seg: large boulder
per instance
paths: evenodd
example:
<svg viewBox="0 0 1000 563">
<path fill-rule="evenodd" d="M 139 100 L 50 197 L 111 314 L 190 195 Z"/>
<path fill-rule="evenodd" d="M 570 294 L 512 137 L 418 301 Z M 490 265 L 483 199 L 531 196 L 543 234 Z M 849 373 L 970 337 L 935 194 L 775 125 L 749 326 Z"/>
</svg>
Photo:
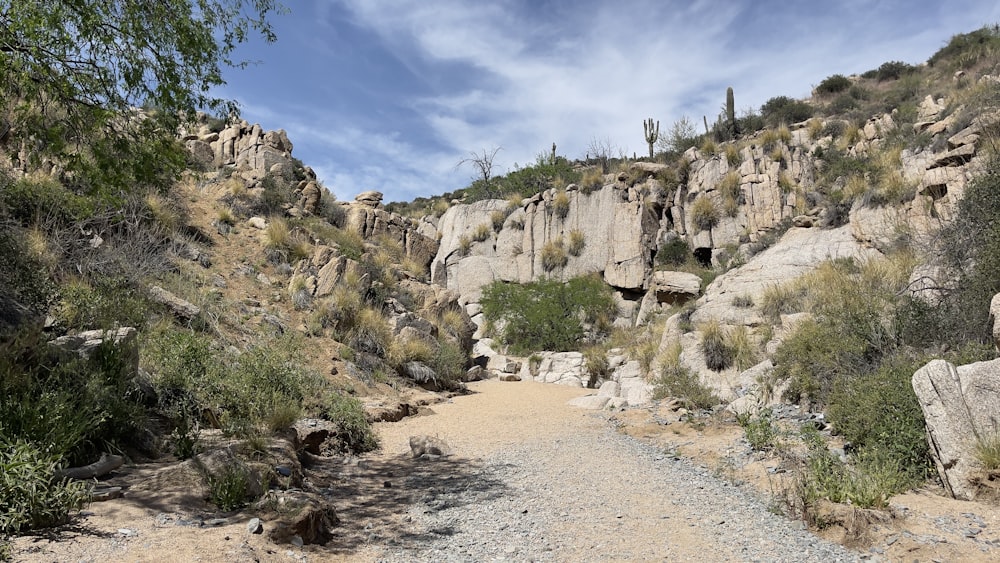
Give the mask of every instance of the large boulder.
<svg viewBox="0 0 1000 563">
<path fill-rule="evenodd" d="M 924 415 L 931 452 L 945 488 L 952 497 L 963 500 L 973 500 L 976 495 L 976 488 L 970 481 L 976 470 L 975 450 L 978 439 L 995 438 L 1000 430 L 1000 360 L 974 363 L 957 367 L 945 360 L 934 360 L 915 372 L 912 378 L 912 385 Z"/>
</svg>

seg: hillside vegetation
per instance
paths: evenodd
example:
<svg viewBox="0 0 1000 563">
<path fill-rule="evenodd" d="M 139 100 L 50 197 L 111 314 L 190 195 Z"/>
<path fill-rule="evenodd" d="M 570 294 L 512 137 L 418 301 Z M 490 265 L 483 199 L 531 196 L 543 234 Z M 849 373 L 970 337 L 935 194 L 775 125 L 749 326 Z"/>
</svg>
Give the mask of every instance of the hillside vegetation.
<svg viewBox="0 0 1000 563">
<path fill-rule="evenodd" d="M 296 158 L 285 134 L 193 112 L 201 98 L 179 100 L 181 107 L 151 103 L 141 114 L 117 106 L 89 115 L 73 103 L 77 91 L 55 99 L 27 88 L 38 61 L 0 68 L 24 87 L 7 89 L 0 111 L 0 205 L 0 516 L 0 547 L 3 537 L 64 522 L 92 493 L 80 482 L 63 479 L 62 469 L 89 464 L 106 452 L 136 460 L 196 458 L 212 435 L 239 452 L 221 471 L 204 470 L 203 483 L 218 510 L 233 510 L 256 500 L 249 478 L 285 432 L 303 418 L 323 420 L 332 430 L 326 449 L 359 454 L 379 447 L 369 423 L 380 416 L 366 399 L 417 392 L 462 393 L 474 337 L 493 336 L 514 355 L 585 349 L 591 385 L 608 376 L 610 355 L 629 356 L 665 396 L 678 398 L 692 410 L 712 408 L 721 401 L 710 384 L 686 363 L 681 344 L 694 338 L 709 371 L 745 370 L 768 357 L 776 366 L 760 389 L 825 413 L 852 450 L 845 463 L 809 432 L 797 509 L 808 515 L 819 498 L 884 508 L 888 497 L 933 476 L 923 419 L 909 379 L 931 357 L 963 362 L 996 357 L 988 322 L 990 298 L 1000 292 L 1000 194 L 995 113 L 1000 107 L 1000 29 L 988 27 L 954 38 L 923 66 L 891 61 L 859 76 L 831 75 L 807 101 L 777 96 L 741 117 L 725 111 L 703 135 L 682 119 L 656 140 L 654 157 L 632 160 L 599 142 L 580 160 L 543 152 L 535 163 L 443 196 L 381 206 L 381 194 L 363 193 L 353 202 L 338 202 Z M 638 294 L 595 275 L 564 276 L 566 265 L 581 262 L 598 246 L 581 225 L 539 251 L 539 275 L 529 283 L 498 279 L 483 290 L 481 327 L 470 319 L 467 298 L 430 280 L 451 202 L 491 204 L 477 230 L 463 235 L 451 260 L 477 255 L 505 232 L 522 231 L 528 205 L 546 206 L 550 224 L 574 215 L 570 194 L 595 194 L 610 184 L 635 192 L 637 214 L 674 227 L 668 208 L 690 181 L 693 161 L 723 163 L 717 190 L 682 203 L 689 231 L 641 249 L 659 269 L 695 274 L 704 286 L 773 245 L 790 221 L 736 234 L 730 249 L 699 245 L 696 238 L 743 213 L 747 205 L 736 172 L 748 154 L 778 162 L 780 187 L 793 209 L 831 229 L 847 223 L 852 210 L 893 208 L 926 195 L 902 172 L 903 155 L 939 153 L 953 136 L 978 120 L 984 122 L 979 143 L 986 165 L 968 185 L 952 216 L 942 217 L 933 245 L 902 232 L 888 244 L 874 243 L 882 260 L 832 259 L 790 284 L 772 287 L 757 302 L 745 295 L 740 305 L 766 319 L 753 327 L 724 327 L 698 318 L 694 304 L 670 303 L 638 322 L 617 322 L 618 308 Z M 774 448 L 778 433 L 765 407 L 739 420 L 758 449 Z M 946 272 L 932 302 L 908 292 L 915 267 L 931 262 Z M 817 142 L 805 159 L 816 164 L 813 184 L 791 182 L 792 137 Z M 919 125 L 920 106 L 927 97 L 946 102 L 936 121 L 948 125 L 935 133 Z M 895 124 L 880 143 L 856 150 L 873 118 L 886 114 Z M 267 487 L 295 488 L 290 481 L 269 472 L 256 478 Z M 782 323 L 795 313 L 807 313 L 801 323 Z M 238 152 L 246 138 L 260 151 Z M 117 124 L 135 133 L 116 138 Z M 635 163 L 663 165 L 652 171 Z"/>
</svg>

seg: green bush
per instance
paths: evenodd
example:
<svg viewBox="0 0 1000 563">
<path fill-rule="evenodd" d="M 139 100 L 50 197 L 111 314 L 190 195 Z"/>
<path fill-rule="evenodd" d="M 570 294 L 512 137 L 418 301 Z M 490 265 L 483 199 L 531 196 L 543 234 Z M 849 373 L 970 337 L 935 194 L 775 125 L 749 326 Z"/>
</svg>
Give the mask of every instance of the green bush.
<svg viewBox="0 0 1000 563">
<path fill-rule="evenodd" d="M 773 421 L 773 410 L 769 407 L 760 409 L 757 413 L 746 412 L 736 414 L 737 422 L 743 429 L 747 440 L 753 451 L 767 451 L 774 447 L 778 434 L 778 430 Z"/>
<path fill-rule="evenodd" d="M 98 347 L 89 359 L 59 357 L 51 352 L 39 327 L 25 327 L 0 342 L 0 397 L 0 430 L 6 436 L 17 436 L 47 453 L 66 458 L 72 465 L 91 463 L 101 452 L 134 444 L 144 419 L 138 391 L 130 363 L 135 351 L 132 346 L 116 346 L 108 342 Z"/>
<path fill-rule="evenodd" d="M 721 371 L 726 369 L 732 365 L 733 361 L 733 350 L 728 341 L 724 330 L 718 323 L 713 321 L 699 327 L 701 334 L 700 349 L 704 355 L 706 364 L 708 368 L 714 371 Z"/>
<path fill-rule="evenodd" d="M 599 325 L 615 315 L 615 307 L 610 288 L 598 277 L 586 276 L 572 279 L 565 283 L 556 280 L 544 279 L 524 285 L 506 283 L 498 281 L 485 287 L 482 300 L 483 312 L 488 322 L 499 329 L 498 339 L 510 348 L 513 353 L 524 354 L 539 350 L 565 351 L 578 349 L 585 335 L 585 325 Z"/>
<path fill-rule="evenodd" d="M 847 90 L 851 87 L 852 83 L 848 78 L 840 74 L 834 74 L 821 81 L 818 86 L 817 84 L 816 91 L 820 96 L 826 96 L 843 92 Z"/>
<path fill-rule="evenodd" d="M 569 231 L 569 241 L 567 245 L 567 250 L 570 255 L 575 256 L 580 256 L 586 244 L 585 234 L 581 230 L 576 229 Z"/>
<path fill-rule="evenodd" d="M 841 376 L 835 383 L 827 414 L 836 431 L 859 450 L 876 452 L 879 456 L 893 460 L 908 473 L 920 478 L 925 477 L 930 466 L 930 453 L 926 438 L 923 414 L 911 384 L 912 374 L 926 362 L 921 359 L 910 359 L 898 354 L 884 361 L 878 369 L 853 376 Z"/>
<path fill-rule="evenodd" d="M 326 407 L 326 418 L 337 425 L 336 438 L 343 452 L 358 454 L 378 449 L 379 441 L 366 416 L 362 402 L 352 397 L 338 393 L 333 393 L 328 396 Z"/>
<path fill-rule="evenodd" d="M 931 67 L 961 68 L 966 70 L 982 59 L 995 56 L 1000 47 L 1000 25 L 987 25 L 973 32 L 953 36 L 946 46 L 942 48 L 929 58 L 928 63 Z"/>
<path fill-rule="evenodd" d="M 248 470 L 240 463 L 235 461 L 226 465 L 218 475 L 208 475 L 209 493 L 209 500 L 223 511 L 233 511 L 246 505 L 250 499 L 250 484 Z"/>
<path fill-rule="evenodd" d="M 687 368 L 680 361 L 680 348 L 678 344 L 663 360 L 661 371 L 654 384 L 654 396 L 658 399 L 669 397 L 678 399 L 685 403 L 687 409 L 710 409 L 721 402 L 719 398 L 707 387 L 701 383 L 698 375 Z"/>
<path fill-rule="evenodd" d="M 765 124 L 769 127 L 775 128 L 783 124 L 789 125 L 807 120 L 814 115 L 814 110 L 812 106 L 803 101 L 793 99 L 786 96 L 778 96 L 768 99 L 761 107 L 761 113 Z"/>
<path fill-rule="evenodd" d="M 70 511 L 81 506 L 89 497 L 86 483 L 56 478 L 56 472 L 62 462 L 62 456 L 19 438 L 14 440 L 8 436 L 5 427 L 0 429 L 0 461 L 0 538 L 28 530 L 53 526 L 66 522 Z"/>
<path fill-rule="evenodd" d="M 690 254 L 690 250 L 686 242 L 678 238 L 674 238 L 662 244 L 661 244 L 657 251 L 655 259 L 656 264 L 660 266 L 678 266 L 683 264 L 688 261 Z"/>
</svg>

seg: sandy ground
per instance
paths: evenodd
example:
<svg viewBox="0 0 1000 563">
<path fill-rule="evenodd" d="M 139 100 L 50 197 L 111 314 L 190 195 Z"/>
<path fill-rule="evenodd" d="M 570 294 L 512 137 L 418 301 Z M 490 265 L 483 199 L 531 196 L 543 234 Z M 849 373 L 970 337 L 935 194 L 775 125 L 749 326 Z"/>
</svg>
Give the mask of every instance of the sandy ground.
<svg viewBox="0 0 1000 563">
<path fill-rule="evenodd" d="M 77 561 L 368 561 L 377 558 L 378 548 L 370 543 L 370 531 L 377 530 L 381 542 L 416 499 L 412 493 L 391 485 L 413 472 L 446 470 L 448 466 L 420 464 L 410 458 L 408 440 L 413 435 L 431 435 L 445 440 L 455 452 L 455 471 L 511 446 L 554 441 L 569 433 L 598 433 L 607 429 L 608 416 L 567 406 L 566 401 L 593 391 L 529 382 L 501 382 L 493 380 L 470 385 L 473 392 L 424 409 L 421 414 L 396 423 L 378 423 L 383 449 L 362 458 L 331 459 L 310 470 L 306 484 L 329 491 L 340 522 L 327 546 L 274 545 L 263 535 L 248 534 L 245 523 L 256 515 L 252 510 L 220 515 L 192 489 L 186 494 L 158 495 L 154 492 L 127 491 L 123 498 L 92 504 L 67 527 L 14 540 L 15 561 L 50 562 Z M 1000 561 L 1000 513 L 994 506 L 949 500 L 929 489 L 895 497 L 889 516 L 848 537 L 843 530 L 830 529 L 820 533 L 831 539 L 855 544 L 852 548 L 884 561 Z M 631 435 L 693 459 L 725 477 L 754 483 L 766 493 L 776 485 L 770 470 L 780 462 L 763 454 L 747 457 L 739 428 L 731 424 L 660 424 L 652 407 L 613 414 L 613 421 Z M 695 527 L 668 531 L 679 556 L 701 559 L 700 555 L 717 552 L 711 534 Z M 663 510 L 637 490 L 633 499 L 640 510 Z M 644 537 L 650 530 L 622 529 L 624 536 Z M 123 469 L 136 475 L 156 470 L 155 466 Z M 211 523 L 200 527 L 177 524 L 192 521 Z"/>
</svg>

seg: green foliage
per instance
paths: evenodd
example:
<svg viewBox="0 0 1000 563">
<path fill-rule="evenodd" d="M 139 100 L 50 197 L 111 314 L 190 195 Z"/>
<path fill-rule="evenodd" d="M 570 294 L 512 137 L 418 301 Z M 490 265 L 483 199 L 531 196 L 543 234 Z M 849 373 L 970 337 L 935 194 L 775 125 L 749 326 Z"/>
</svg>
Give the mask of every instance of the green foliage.
<svg viewBox="0 0 1000 563">
<path fill-rule="evenodd" d="M 208 475 L 209 493 L 209 500 L 223 511 L 228 512 L 246 506 L 249 499 L 250 485 L 248 470 L 240 463 L 234 461 L 225 466 L 218 475 Z"/>
<path fill-rule="evenodd" d="M 724 330 L 717 322 L 713 321 L 699 327 L 701 337 L 700 348 L 705 358 L 706 366 L 713 371 L 721 371 L 731 366 L 733 362 L 733 350 L 728 341 Z"/>
<path fill-rule="evenodd" d="M 655 257 L 655 261 L 658 266 L 678 266 L 683 264 L 688 261 L 690 253 L 687 243 L 679 238 L 673 238 L 668 241 L 660 245 Z"/>
<path fill-rule="evenodd" d="M 35 150 L 28 158 L 36 162 L 47 156 L 63 162 L 88 189 L 109 193 L 138 184 L 160 183 L 172 176 L 184 163 L 184 153 L 173 137 L 178 123 L 202 108 L 228 113 L 236 107 L 211 95 L 222 84 L 221 67 L 228 64 L 235 47 L 257 30 L 269 41 L 274 37 L 265 17 L 279 9 L 273 0 L 199 0 L 196 8 L 187 0 L 141 3 L 119 1 L 76 3 L 17 0 L 5 10 L 4 24 L 0 36 L 0 81 L 8 93 L 0 98 L 0 112 L 11 120 L 9 134 L 14 142 L 28 141 Z M 153 108 L 144 120 L 133 117 L 135 107 Z"/>
<path fill-rule="evenodd" d="M 1000 25 L 994 24 L 966 34 L 958 34 L 952 37 L 946 46 L 942 48 L 929 58 L 928 63 L 931 67 L 945 67 L 951 69 L 968 69 L 981 60 L 995 56 L 1000 47 Z"/>
<path fill-rule="evenodd" d="M 917 484 L 914 476 L 903 469 L 894 460 L 869 454 L 857 456 L 852 465 L 846 464 L 826 448 L 821 439 L 815 433 L 813 439 L 808 440 L 809 450 L 806 461 L 806 466 L 798 484 L 801 501 L 808 519 L 819 500 L 824 499 L 838 503 L 849 503 L 860 508 L 886 508 L 890 497 Z"/>
<path fill-rule="evenodd" d="M 710 389 L 702 384 L 697 374 L 693 372 L 680 362 L 680 344 L 675 344 L 662 360 L 662 369 L 654 384 L 655 388 L 654 396 L 659 399 L 670 397 L 676 398 L 684 402 L 688 409 L 710 409 L 721 402 Z"/>
<path fill-rule="evenodd" d="M 744 431 L 746 438 L 753 451 L 766 451 L 772 449 L 778 436 L 778 430 L 773 420 L 773 412 L 771 407 L 761 409 L 755 413 L 748 410 L 736 415 L 737 422 Z"/>
<path fill-rule="evenodd" d="M 827 412 L 829 419 L 840 435 L 861 451 L 876 452 L 880 456 L 893 460 L 913 476 L 924 477 L 929 467 L 930 455 L 925 433 L 923 413 L 911 385 L 912 376 L 926 361 L 895 355 L 882 362 L 880 368 L 853 376 L 841 377 L 836 381 Z"/>
<path fill-rule="evenodd" d="M 357 454 L 375 450 L 379 448 L 379 441 L 366 416 L 363 405 L 358 399 L 338 393 L 333 393 L 328 396 L 326 407 L 326 418 L 337 425 L 336 438 L 343 452 Z"/>
<path fill-rule="evenodd" d="M 895 80 L 899 79 L 905 75 L 913 73 L 917 71 L 917 67 L 901 61 L 890 61 L 882 64 L 876 69 L 862 73 L 862 78 L 873 78 L 880 82 Z"/>
<path fill-rule="evenodd" d="M 494 282 L 485 288 L 482 300 L 483 312 L 488 322 L 499 330 L 499 340 L 510 348 L 513 353 L 522 354 L 540 350 L 563 351 L 578 349 L 586 333 L 585 326 L 604 323 L 615 315 L 615 307 L 610 288 L 598 277 L 586 276 L 572 279 L 565 283 L 551 279 L 544 279 L 523 285 Z"/>
<path fill-rule="evenodd" d="M 0 263 L 5 264 L 0 270 L 0 303 L 5 297 L 29 308 L 39 315 L 45 312 L 53 297 L 55 289 L 54 285 L 46 274 L 47 269 L 41 261 L 30 253 L 22 236 L 18 236 L 19 230 L 12 228 L 5 228 L 0 233 Z M 0 315 L 4 314 L 0 309 Z"/>
<path fill-rule="evenodd" d="M 804 101 L 792 99 L 786 96 L 778 96 L 768 99 L 761 107 L 761 113 L 765 124 L 769 127 L 775 128 L 783 124 L 793 124 L 807 120 L 813 116 L 815 111 L 813 107 Z"/>
<path fill-rule="evenodd" d="M 0 538 L 28 530 L 53 526 L 66 522 L 70 511 L 82 505 L 89 497 L 86 483 L 56 478 L 56 472 L 62 462 L 61 455 L 19 437 L 15 440 L 4 430 L 0 435 Z"/>
<path fill-rule="evenodd" d="M 834 74 L 821 81 L 819 85 L 816 86 L 816 92 L 821 96 L 828 96 L 846 91 L 851 87 L 852 83 L 848 78 L 840 74 Z"/>
<path fill-rule="evenodd" d="M 0 434 L 19 437 L 47 453 L 67 458 L 71 463 L 89 463 L 107 448 L 121 448 L 134 442 L 144 421 L 130 360 L 135 352 L 134 346 L 116 346 L 107 342 L 96 348 L 90 359 L 60 357 L 50 351 L 40 328 L 27 326 L 0 342 L 0 397 Z"/>
<path fill-rule="evenodd" d="M 481 180 L 476 180 L 465 191 L 465 202 L 470 203 L 485 199 L 505 199 L 513 194 L 520 194 L 524 197 L 529 197 L 551 188 L 562 188 L 571 183 L 575 183 L 580 180 L 581 174 L 565 157 L 557 156 L 554 161 L 546 154 L 544 158 L 539 157 L 534 165 L 516 169 L 506 175 L 492 178 L 488 185 Z"/>
<path fill-rule="evenodd" d="M 63 326 L 81 329 L 108 329 L 120 326 L 142 327 L 147 322 L 149 311 L 153 306 L 144 293 L 134 284 L 120 277 L 96 278 L 90 283 L 78 279 L 70 281 L 62 286 L 55 316 Z"/>
</svg>

